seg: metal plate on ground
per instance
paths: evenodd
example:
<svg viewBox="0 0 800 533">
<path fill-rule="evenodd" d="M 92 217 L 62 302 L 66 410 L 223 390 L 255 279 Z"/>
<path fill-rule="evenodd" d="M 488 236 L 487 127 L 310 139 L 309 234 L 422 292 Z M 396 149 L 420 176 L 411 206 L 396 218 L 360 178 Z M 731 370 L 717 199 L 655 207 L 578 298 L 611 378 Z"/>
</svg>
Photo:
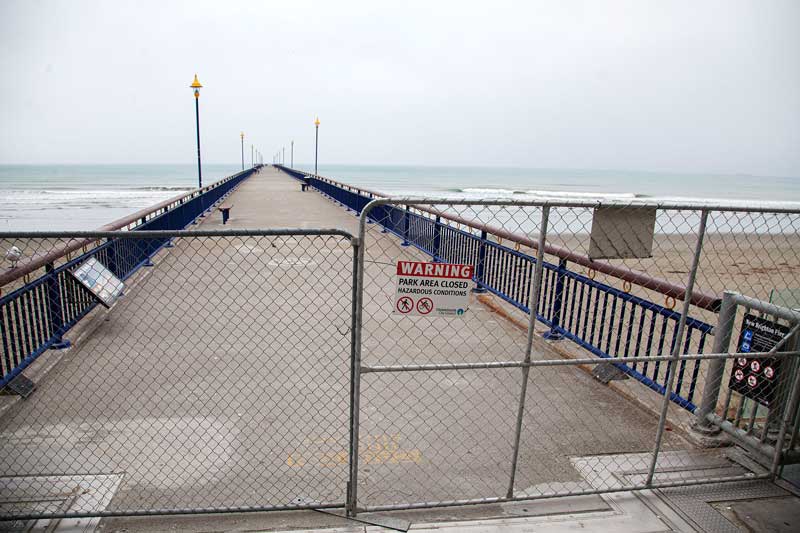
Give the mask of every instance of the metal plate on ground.
<svg viewBox="0 0 800 533">
<path fill-rule="evenodd" d="M 594 366 L 596 367 L 592 371 L 592 375 L 599 381 L 606 384 L 613 380 L 623 380 L 628 379 L 628 376 L 611 362 L 605 362 Z"/>
<path fill-rule="evenodd" d="M 121 474 L 88 475 L 34 476 L 13 476 L 0 478 L 0 518 L 27 517 L 41 517 L 5 523 L 14 523 L 45 528 L 49 531 L 69 530 L 74 531 L 93 531 L 99 522 L 100 518 L 84 518 L 50 519 L 46 515 L 75 513 L 88 514 L 103 512 L 110 503 L 122 480 Z"/>
<path fill-rule="evenodd" d="M 36 388 L 36 384 L 21 373 L 6 385 L 6 389 L 13 394 L 20 395 L 23 399 L 30 396 Z"/>
<path fill-rule="evenodd" d="M 658 489 L 658 494 L 669 503 L 670 507 L 679 512 L 694 525 L 697 531 L 710 532 L 738 532 L 742 530 L 728 518 L 732 515 L 726 515 L 720 512 L 720 503 L 730 508 L 733 502 L 754 500 L 760 503 L 766 499 L 787 497 L 788 493 L 765 479 L 756 481 L 748 481 L 662 489 Z M 793 499 L 797 506 L 797 498 Z"/>
</svg>

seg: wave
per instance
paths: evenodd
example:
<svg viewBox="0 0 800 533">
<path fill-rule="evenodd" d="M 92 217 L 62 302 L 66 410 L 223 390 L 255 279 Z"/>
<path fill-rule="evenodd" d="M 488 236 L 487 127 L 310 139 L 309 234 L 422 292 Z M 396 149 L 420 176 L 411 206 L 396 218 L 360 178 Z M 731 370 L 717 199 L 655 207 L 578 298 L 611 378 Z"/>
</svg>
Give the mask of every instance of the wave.
<svg viewBox="0 0 800 533">
<path fill-rule="evenodd" d="M 460 193 L 472 196 L 477 195 L 481 195 L 488 198 L 500 196 L 518 195 L 522 195 L 539 198 L 543 197 L 550 198 L 575 199 L 630 199 L 644 197 L 646 195 L 638 195 L 633 193 L 599 192 L 581 192 L 557 190 L 519 190 L 503 188 L 464 188 L 462 189 L 453 189 L 452 192 Z"/>
<path fill-rule="evenodd" d="M 174 191 L 178 192 L 183 191 L 189 191 L 194 189 L 193 187 L 177 186 L 150 186 L 146 187 L 137 187 L 132 190 L 157 191 Z"/>
<path fill-rule="evenodd" d="M 27 210 L 105 208 L 144 208 L 175 196 L 177 191 L 171 189 L 165 190 L 152 190 L 143 188 L 138 190 L 56 190 L 49 189 L 37 190 L 5 190 L 0 197 L 0 210 L 22 211 Z"/>
<path fill-rule="evenodd" d="M 462 189 L 457 189 L 453 192 L 471 193 L 476 194 L 486 193 L 484 194 L 500 194 L 504 195 L 509 194 L 515 194 L 524 193 L 524 191 L 518 191 L 509 189 L 499 188 L 466 188 Z"/>
</svg>

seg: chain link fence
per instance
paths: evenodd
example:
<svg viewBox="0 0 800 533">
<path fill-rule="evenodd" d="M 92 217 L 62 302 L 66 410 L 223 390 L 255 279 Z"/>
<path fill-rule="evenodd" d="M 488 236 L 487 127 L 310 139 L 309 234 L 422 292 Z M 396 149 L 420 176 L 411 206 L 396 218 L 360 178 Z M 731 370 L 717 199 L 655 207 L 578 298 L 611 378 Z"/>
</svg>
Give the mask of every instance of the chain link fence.
<svg viewBox="0 0 800 533">
<path fill-rule="evenodd" d="M 354 251 L 349 235 L 340 231 L 281 230 L 277 231 L 180 232 L 135 232 L 47 236 L 2 235 L 3 249 L 15 246 L 28 258 L 60 249 L 76 239 L 89 239 L 86 253 L 63 259 L 44 274 L 45 280 L 3 295 L 1 307 L 4 377 L 54 331 L 52 326 L 84 313 L 81 323 L 63 336 L 73 344 L 69 350 L 45 350 L 27 368 L 37 388 L 29 397 L 7 404 L 0 418 L 0 517 L 22 519 L 40 516 L 80 516 L 302 508 L 344 505 L 348 475 L 351 335 Z M 105 298 L 116 291 L 101 278 L 120 269 L 125 259 L 159 247 L 149 266 L 126 278 L 122 294 L 108 309 L 98 304 L 89 287 Z M 46 278 L 63 267 L 64 274 Z M 108 249 L 118 252 L 110 261 Z"/>
<path fill-rule="evenodd" d="M 8 395 L 0 419 L 0 518 L 14 518 L 345 507 L 352 516 L 358 512 L 538 498 L 773 477 L 785 463 L 797 462 L 798 399 L 796 286 L 800 260 L 798 212 L 691 205 L 381 199 L 312 176 L 305 182 L 361 215 L 361 236 L 330 230 L 2 234 L 0 246 L 19 249 L 21 259 L 56 257 L 42 269 L 5 287 L 0 299 L 3 384 L 9 390 L 23 371 L 34 379 L 37 390 L 23 401 Z M 76 276 L 94 260 L 124 282 L 122 294 L 107 311 Z M 400 264 L 465 265 L 458 280 L 399 290 Z M 432 313 L 436 298 L 463 291 L 465 299 L 450 314 Z"/>
<path fill-rule="evenodd" d="M 795 442 L 797 404 L 795 331 L 791 329 L 800 316 L 768 304 L 770 295 L 795 289 L 800 260 L 800 214 L 640 203 L 609 205 L 575 202 L 531 202 L 410 199 L 350 200 L 360 190 L 338 195 L 327 182 L 319 187 L 333 199 L 361 211 L 363 234 L 363 319 L 357 377 L 360 448 L 354 508 L 368 511 L 537 498 L 768 477 L 791 455 Z M 475 267 L 467 311 L 457 317 L 398 313 L 397 263 L 405 261 L 467 264 Z M 775 335 L 745 355 L 736 339 L 745 334 L 744 315 L 755 313 L 764 324 L 776 326 Z M 739 300 L 738 312 L 719 312 L 728 303 L 725 290 L 748 295 L 753 301 Z M 729 444 L 738 443 L 755 454 L 746 467 Z M 424 288 L 410 294 L 413 303 L 437 293 Z M 724 330 L 728 343 L 721 343 L 716 332 Z M 751 416 L 745 427 L 740 411 Z"/>
</svg>

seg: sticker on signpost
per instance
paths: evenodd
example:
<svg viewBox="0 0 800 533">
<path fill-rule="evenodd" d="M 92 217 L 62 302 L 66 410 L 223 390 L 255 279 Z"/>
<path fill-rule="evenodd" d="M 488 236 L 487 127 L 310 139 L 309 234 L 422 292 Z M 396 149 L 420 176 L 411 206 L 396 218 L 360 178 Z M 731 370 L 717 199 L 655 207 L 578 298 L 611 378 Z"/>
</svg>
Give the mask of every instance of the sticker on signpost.
<svg viewBox="0 0 800 533">
<path fill-rule="evenodd" d="M 461 316 L 468 310 L 470 292 L 473 287 L 473 265 L 406 261 L 401 260 L 397 262 L 396 279 L 396 293 L 393 310 L 393 314 L 423 316 Z"/>
</svg>

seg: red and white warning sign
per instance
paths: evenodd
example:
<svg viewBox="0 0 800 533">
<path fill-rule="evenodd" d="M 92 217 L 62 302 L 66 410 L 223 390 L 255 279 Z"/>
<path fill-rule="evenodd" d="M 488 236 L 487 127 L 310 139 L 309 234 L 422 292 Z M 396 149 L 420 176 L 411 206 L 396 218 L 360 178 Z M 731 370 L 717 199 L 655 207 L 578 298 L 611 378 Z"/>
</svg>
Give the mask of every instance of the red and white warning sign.
<svg viewBox="0 0 800 533">
<path fill-rule="evenodd" d="M 474 269 L 472 265 L 402 261 L 397 262 L 396 293 L 393 312 L 396 314 L 424 316 L 461 316 L 468 308 L 470 291 L 473 286 L 472 278 Z"/>
</svg>

